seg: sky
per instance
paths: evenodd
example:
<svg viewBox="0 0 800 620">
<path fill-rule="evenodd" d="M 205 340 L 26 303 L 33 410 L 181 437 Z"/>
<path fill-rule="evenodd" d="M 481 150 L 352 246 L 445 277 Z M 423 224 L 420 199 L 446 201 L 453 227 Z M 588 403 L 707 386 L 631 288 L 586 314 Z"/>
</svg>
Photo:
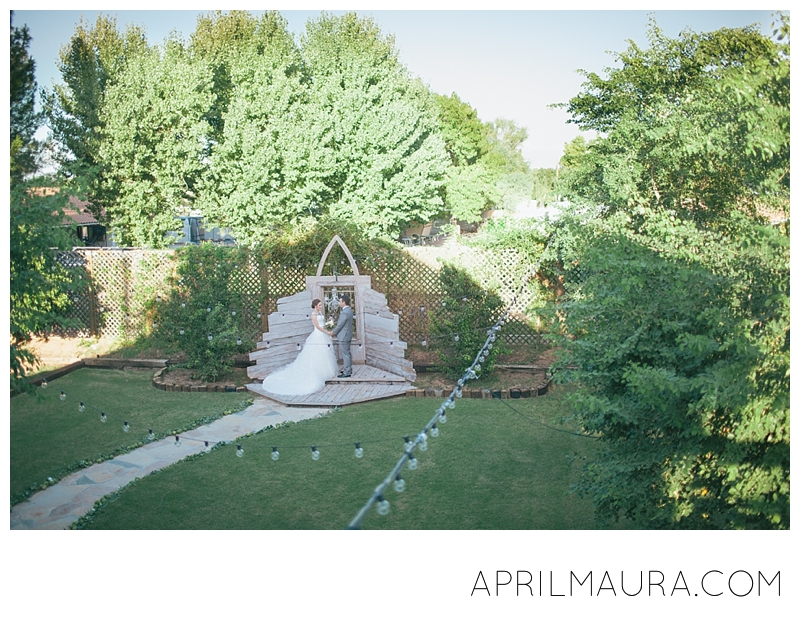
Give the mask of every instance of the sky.
<svg viewBox="0 0 800 620">
<path fill-rule="evenodd" d="M 685 27 L 700 32 L 757 24 L 767 33 L 773 20 L 772 10 L 724 11 L 703 10 L 655 11 L 528 11 L 372 10 L 357 12 L 374 17 L 384 34 L 393 34 L 402 62 L 435 92 L 448 95 L 454 92 L 476 109 L 481 120 L 509 119 L 528 130 L 528 137 L 521 150 L 532 168 L 555 167 L 566 144 L 581 132 L 571 124 L 565 111 L 548 107 L 552 104 L 566 102 L 579 92 L 583 79 L 578 70 L 601 73 L 615 62 L 611 52 L 624 52 L 629 38 L 641 46 L 647 46 L 646 29 L 651 13 L 668 36 L 676 37 Z M 33 39 L 29 50 L 36 62 L 38 84 L 41 88 L 61 79 L 56 64 L 59 48 L 68 42 L 82 16 L 92 25 L 100 10 L 14 10 L 14 25 L 27 24 Z M 151 43 L 160 43 L 174 29 L 187 40 L 195 28 L 197 16 L 204 11 L 188 10 L 102 10 L 116 16 L 119 30 L 129 23 L 143 26 Z M 307 19 L 319 16 L 319 11 L 281 10 L 296 38 L 303 33 Z"/>
</svg>

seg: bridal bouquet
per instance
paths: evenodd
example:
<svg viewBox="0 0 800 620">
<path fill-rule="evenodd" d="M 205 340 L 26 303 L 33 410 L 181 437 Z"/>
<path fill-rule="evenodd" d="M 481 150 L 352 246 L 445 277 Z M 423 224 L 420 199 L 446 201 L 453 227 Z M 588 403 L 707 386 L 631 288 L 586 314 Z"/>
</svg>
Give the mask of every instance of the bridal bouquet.
<svg viewBox="0 0 800 620">
<path fill-rule="evenodd" d="M 335 322 L 333 317 L 328 317 L 324 324 L 326 328 L 331 329 L 336 325 L 336 322 Z"/>
</svg>

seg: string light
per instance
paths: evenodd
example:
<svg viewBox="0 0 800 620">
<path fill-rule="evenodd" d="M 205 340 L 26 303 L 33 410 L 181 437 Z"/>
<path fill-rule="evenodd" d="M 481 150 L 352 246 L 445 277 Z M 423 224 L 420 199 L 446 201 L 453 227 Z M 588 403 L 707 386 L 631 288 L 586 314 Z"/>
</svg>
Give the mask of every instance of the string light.
<svg viewBox="0 0 800 620">
<path fill-rule="evenodd" d="M 316 447 L 317 446 L 311 446 L 312 456 L 312 460 L 318 460 L 320 456 L 320 454 Z"/>
<path fill-rule="evenodd" d="M 183 329 L 182 327 L 179 331 L 180 336 L 181 335 L 184 335 L 185 333 L 184 327 Z"/>
<path fill-rule="evenodd" d="M 441 424 L 445 424 L 447 421 L 447 416 L 445 412 L 443 411 L 439 418 L 438 418 Z"/>
<path fill-rule="evenodd" d="M 237 444 L 237 448 L 236 455 L 237 457 L 242 458 L 244 454 L 244 451 L 241 445 L 242 444 Z"/>
<path fill-rule="evenodd" d="M 105 423 L 107 421 L 107 417 L 105 412 L 101 412 L 101 422 Z"/>
<path fill-rule="evenodd" d="M 125 432 L 129 432 L 130 430 L 130 426 L 128 422 L 124 420 L 123 425 L 123 431 Z"/>
<path fill-rule="evenodd" d="M 394 486 L 395 491 L 399 493 L 404 491 L 406 485 L 400 474 L 398 474 L 395 479 Z"/>
<path fill-rule="evenodd" d="M 278 452 L 277 447 L 273 446 L 272 449 L 271 457 L 273 461 L 277 461 L 280 457 L 280 453 Z"/>
<path fill-rule="evenodd" d="M 85 406 L 83 402 L 80 402 L 78 410 L 80 411 L 78 412 L 82 412 L 85 410 Z"/>
<path fill-rule="evenodd" d="M 404 438 L 405 446 L 406 451 L 410 451 L 413 447 L 415 445 L 411 441 L 409 436 L 405 436 Z"/>
<path fill-rule="evenodd" d="M 364 451 L 362 447 L 361 449 L 360 443 L 355 443 L 355 458 L 362 458 L 364 453 Z"/>
<path fill-rule="evenodd" d="M 66 393 L 62 390 L 59 397 L 61 401 L 65 401 L 66 399 Z"/>
<path fill-rule="evenodd" d="M 439 430 L 435 423 L 431 427 L 430 431 L 430 435 L 435 438 L 439 436 Z"/>
<path fill-rule="evenodd" d="M 426 433 L 423 432 L 419 434 L 417 438 L 418 442 L 418 446 L 421 451 L 427 451 L 428 447 L 427 442 L 427 437 Z"/>
<path fill-rule="evenodd" d="M 417 469 L 418 467 L 418 460 L 412 455 L 411 455 L 408 461 L 408 469 L 413 471 Z"/>
<path fill-rule="evenodd" d="M 390 505 L 388 501 L 381 495 L 379 494 L 377 504 L 377 511 L 380 515 L 384 516 L 388 514 L 390 509 Z"/>
</svg>

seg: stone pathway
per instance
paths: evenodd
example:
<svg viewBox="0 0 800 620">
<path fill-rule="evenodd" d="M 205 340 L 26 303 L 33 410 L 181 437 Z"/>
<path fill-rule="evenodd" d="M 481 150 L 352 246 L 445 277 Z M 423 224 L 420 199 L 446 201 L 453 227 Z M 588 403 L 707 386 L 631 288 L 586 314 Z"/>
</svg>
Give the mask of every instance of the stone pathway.
<svg viewBox="0 0 800 620">
<path fill-rule="evenodd" d="M 99 464 L 95 464 L 69 475 L 50 487 L 33 495 L 29 499 L 14 506 L 11 511 L 11 530 L 49 529 L 65 529 L 91 510 L 97 500 L 139 478 L 172 464 L 192 454 L 201 452 L 205 449 L 204 442 L 232 441 L 249 433 L 258 431 L 268 426 L 290 421 L 295 422 L 316 417 L 328 411 L 328 408 L 303 408 L 282 406 L 268 399 L 256 399 L 254 403 L 243 411 L 226 416 L 209 424 L 181 434 L 182 442 L 177 447 L 173 436 L 147 444 L 131 452 Z"/>
</svg>

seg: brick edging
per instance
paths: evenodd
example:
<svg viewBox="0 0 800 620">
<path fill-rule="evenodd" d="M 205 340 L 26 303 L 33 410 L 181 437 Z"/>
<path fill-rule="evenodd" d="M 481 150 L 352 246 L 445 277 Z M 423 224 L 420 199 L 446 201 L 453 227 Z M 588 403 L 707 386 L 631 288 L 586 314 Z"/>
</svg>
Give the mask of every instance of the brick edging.
<svg viewBox="0 0 800 620">
<path fill-rule="evenodd" d="M 552 381 L 549 379 L 545 384 L 537 387 L 525 388 L 516 388 L 496 390 L 491 390 L 484 388 L 462 388 L 462 398 L 485 399 L 509 399 L 530 398 L 542 396 L 548 393 Z M 405 392 L 406 397 L 427 398 L 435 398 L 439 399 L 448 397 L 452 389 L 436 388 L 418 389 L 420 388 L 410 388 Z"/>
<path fill-rule="evenodd" d="M 167 366 L 156 371 L 152 380 L 152 384 L 155 388 L 169 392 L 247 392 L 246 386 L 237 386 L 232 384 L 226 385 L 209 385 L 205 384 L 197 385 L 192 385 L 167 383 L 162 375 L 167 370 Z"/>
</svg>

